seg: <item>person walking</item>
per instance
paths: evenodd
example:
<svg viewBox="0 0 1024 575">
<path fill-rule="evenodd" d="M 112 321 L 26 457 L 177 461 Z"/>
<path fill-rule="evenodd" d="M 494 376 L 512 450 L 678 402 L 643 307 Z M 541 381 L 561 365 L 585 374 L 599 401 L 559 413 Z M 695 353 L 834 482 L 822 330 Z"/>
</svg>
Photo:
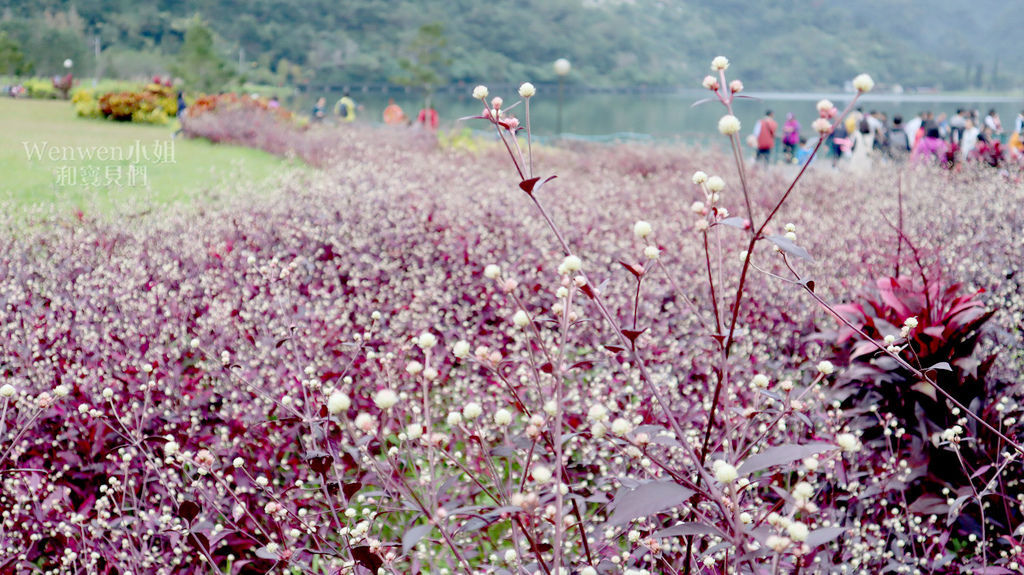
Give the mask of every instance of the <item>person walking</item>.
<svg viewBox="0 0 1024 575">
<path fill-rule="evenodd" d="M 433 131 L 438 129 L 439 123 L 439 115 L 435 108 L 428 102 L 424 108 L 419 111 L 417 118 L 417 125 L 422 128 L 428 129 Z"/>
<path fill-rule="evenodd" d="M 998 112 L 995 108 L 991 108 L 984 120 L 984 126 L 990 129 L 993 133 L 994 137 L 1001 140 L 1003 135 L 1003 129 Z"/>
<path fill-rule="evenodd" d="M 336 103 L 334 107 L 334 112 L 343 122 L 350 123 L 355 121 L 356 115 L 356 105 L 347 89 Z"/>
<path fill-rule="evenodd" d="M 769 162 L 771 153 L 775 143 L 775 138 L 778 126 L 773 117 L 773 111 L 767 110 L 764 117 L 759 122 L 756 138 L 757 138 L 757 153 L 756 160 L 765 162 L 766 166 Z"/>
<path fill-rule="evenodd" d="M 784 155 L 786 163 L 796 163 L 796 148 L 799 143 L 800 135 L 800 125 L 793 113 L 789 112 L 786 116 L 786 121 L 783 128 L 784 132 L 783 140 L 784 148 Z"/>
<path fill-rule="evenodd" d="M 319 123 L 323 122 L 326 116 L 326 99 L 323 97 L 319 97 L 312 110 L 311 117 L 311 123 Z"/>
<path fill-rule="evenodd" d="M 393 98 L 389 98 L 388 106 L 385 108 L 382 115 L 384 123 L 388 125 L 400 125 L 405 123 L 407 119 L 404 112 L 401 107 L 396 104 Z"/>
</svg>

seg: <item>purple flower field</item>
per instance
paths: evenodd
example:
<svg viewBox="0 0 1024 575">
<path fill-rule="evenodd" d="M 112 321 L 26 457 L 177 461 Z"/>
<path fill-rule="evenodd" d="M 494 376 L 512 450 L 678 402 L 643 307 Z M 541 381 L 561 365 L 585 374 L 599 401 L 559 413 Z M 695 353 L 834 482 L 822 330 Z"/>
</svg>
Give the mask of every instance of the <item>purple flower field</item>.
<svg viewBox="0 0 1024 575">
<path fill-rule="evenodd" d="M 774 208 L 797 172 L 784 168 L 748 168 L 750 219 L 732 155 L 683 147 L 632 145 L 533 147 L 533 174 L 558 178 L 525 185 L 497 138 L 471 153 L 439 147 L 424 134 L 368 128 L 281 130 L 240 116 L 215 118 L 197 132 L 239 133 L 228 124 L 245 123 L 252 144 L 299 156 L 322 169 L 284 176 L 273 194 L 239 193 L 218 201 L 159 208 L 144 215 L 47 215 L 26 223 L 7 215 L 0 238 L 0 573 L 493 573 L 497 574 L 868 573 L 1017 573 L 1024 570 L 1024 499 L 1020 445 L 1024 370 L 1024 189 L 1018 176 L 971 166 L 961 172 L 887 166 L 863 175 L 814 164 L 753 246 L 738 309 L 735 304 L 751 232 Z M 575 255 L 568 258 L 546 215 Z M 933 380 L 962 406 L 935 392 Z"/>
</svg>

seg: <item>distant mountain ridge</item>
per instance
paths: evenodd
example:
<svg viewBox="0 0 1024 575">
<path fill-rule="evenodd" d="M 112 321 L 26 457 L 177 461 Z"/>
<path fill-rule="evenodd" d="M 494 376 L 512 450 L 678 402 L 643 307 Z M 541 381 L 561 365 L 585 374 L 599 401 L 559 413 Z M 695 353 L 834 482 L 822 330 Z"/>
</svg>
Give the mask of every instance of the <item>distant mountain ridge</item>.
<svg viewBox="0 0 1024 575">
<path fill-rule="evenodd" d="M 268 82 L 342 84 L 391 82 L 401 77 L 418 29 L 427 23 L 442 22 L 447 62 L 440 77 L 443 83 L 554 81 L 553 60 L 565 57 L 574 65 L 568 81 L 597 86 L 697 86 L 714 55 L 725 54 L 734 62 L 729 74 L 760 90 L 838 89 L 858 72 L 870 72 L 881 87 L 894 86 L 951 89 L 1008 89 L 1024 85 L 1024 62 L 1012 39 L 1024 26 L 1024 13 L 1015 2 L 942 0 L 858 0 L 838 3 L 827 0 L 774 0 L 769 2 L 672 0 L 259 0 L 244 2 L 217 0 L 0 0 L 0 30 L 19 40 L 40 73 L 52 73 L 66 57 L 78 57 L 80 72 L 91 73 L 96 35 L 100 40 L 102 73 L 116 77 L 168 71 L 190 20 L 197 13 L 216 32 L 218 53 L 253 80 Z"/>
</svg>

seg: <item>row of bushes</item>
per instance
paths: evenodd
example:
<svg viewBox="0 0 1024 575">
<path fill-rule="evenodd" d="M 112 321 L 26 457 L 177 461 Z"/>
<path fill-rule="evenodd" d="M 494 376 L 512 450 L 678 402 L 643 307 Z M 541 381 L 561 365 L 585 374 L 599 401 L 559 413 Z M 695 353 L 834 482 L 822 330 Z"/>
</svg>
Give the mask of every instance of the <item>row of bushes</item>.
<svg viewBox="0 0 1024 575">
<path fill-rule="evenodd" d="M 83 89 L 76 92 L 72 98 L 78 116 L 92 118 L 104 118 L 116 121 L 156 124 L 161 125 L 169 123 L 177 114 L 177 100 L 171 87 L 151 82 L 139 91 L 125 91 L 105 93 L 97 98 L 92 91 Z"/>
</svg>

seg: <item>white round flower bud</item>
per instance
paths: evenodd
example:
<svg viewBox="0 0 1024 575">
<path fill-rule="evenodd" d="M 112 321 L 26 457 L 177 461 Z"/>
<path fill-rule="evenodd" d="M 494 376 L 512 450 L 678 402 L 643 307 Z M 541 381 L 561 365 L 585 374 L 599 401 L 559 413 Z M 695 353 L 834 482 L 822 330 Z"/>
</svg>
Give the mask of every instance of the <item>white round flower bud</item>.
<svg viewBox="0 0 1024 575">
<path fill-rule="evenodd" d="M 521 328 L 526 326 L 530 324 L 530 319 L 527 313 L 523 310 L 518 310 L 514 315 L 512 319 L 513 322 L 516 326 Z"/>
<path fill-rule="evenodd" d="M 725 188 L 725 184 L 724 180 L 721 177 L 717 176 L 711 176 L 707 182 L 707 189 L 713 193 L 721 192 Z"/>
<path fill-rule="evenodd" d="M 715 76 L 707 75 L 703 80 L 702 84 L 704 88 L 714 91 L 718 90 L 720 85 L 718 80 Z"/>
<path fill-rule="evenodd" d="M 802 542 L 806 540 L 809 534 L 809 529 L 803 522 L 793 522 L 786 527 L 787 533 L 792 540 L 798 542 Z"/>
<path fill-rule="evenodd" d="M 232 463 L 233 467 L 238 468 L 240 468 L 244 466 L 244 459 L 240 457 L 235 457 Z"/>
<path fill-rule="evenodd" d="M 805 481 L 801 481 L 792 489 L 792 495 L 796 498 L 807 500 L 811 499 L 815 492 L 814 487 L 809 483 Z"/>
<path fill-rule="evenodd" d="M 640 238 L 645 238 L 652 232 L 652 228 L 651 224 L 645 221 L 641 220 L 635 223 L 633 230 L 635 235 Z"/>
<path fill-rule="evenodd" d="M 711 69 L 714 71 L 722 71 L 726 70 L 729 66 L 729 61 L 726 57 L 722 56 L 717 56 L 712 60 L 711 65 Z"/>
<path fill-rule="evenodd" d="M 381 409 L 385 410 L 389 409 L 398 403 L 399 399 L 398 395 L 393 391 L 389 389 L 382 389 L 375 393 L 373 400 L 376 406 Z"/>
<path fill-rule="evenodd" d="M 478 403 L 474 402 L 469 402 L 463 407 L 462 412 L 463 417 L 468 420 L 472 420 L 478 417 L 482 414 L 482 407 Z"/>
<path fill-rule="evenodd" d="M 462 415 L 458 412 L 450 412 L 447 416 L 446 421 L 449 426 L 456 426 L 462 424 Z"/>
<path fill-rule="evenodd" d="M 859 92 L 863 93 L 870 92 L 874 86 L 874 80 L 867 74 L 860 74 L 853 79 L 853 87 Z"/>
<path fill-rule="evenodd" d="M 826 99 L 822 99 L 816 104 L 816 108 L 819 113 L 822 114 L 828 113 L 835 108 L 834 104 L 830 100 Z"/>
<path fill-rule="evenodd" d="M 335 391 L 329 396 L 327 405 L 329 414 L 335 415 L 347 410 L 351 404 L 350 398 L 344 393 L 339 391 Z"/>
<path fill-rule="evenodd" d="M 608 420 L 608 409 L 602 404 L 594 404 L 589 408 L 587 417 L 589 421 L 596 422 Z"/>
<path fill-rule="evenodd" d="M 559 273 L 563 275 L 573 273 L 580 270 L 582 266 L 581 259 L 575 255 L 569 255 L 564 258 L 558 269 Z"/>
<path fill-rule="evenodd" d="M 533 97 L 536 93 L 536 88 L 532 83 L 526 82 L 521 85 L 519 89 L 519 95 L 524 98 L 528 98 Z"/>
<path fill-rule="evenodd" d="M 616 435 L 622 436 L 628 434 L 632 430 L 632 426 L 629 421 L 623 418 L 617 418 L 612 422 L 611 431 Z"/>
<path fill-rule="evenodd" d="M 539 483 L 543 484 L 550 480 L 552 476 L 551 470 L 547 467 L 543 465 L 538 464 L 533 467 L 532 472 L 533 478 Z"/>
<path fill-rule="evenodd" d="M 417 345 L 422 349 L 429 349 L 434 347 L 437 343 L 437 338 L 432 333 L 428 332 L 424 332 L 417 338 Z"/>
<path fill-rule="evenodd" d="M 484 274 L 485 277 L 492 280 L 497 279 L 501 274 L 500 267 L 494 264 L 490 264 L 485 267 Z"/>
<path fill-rule="evenodd" d="M 825 375 L 831 375 L 834 371 L 834 366 L 831 362 L 827 360 L 823 360 L 817 364 L 817 370 L 821 373 Z"/>
<path fill-rule="evenodd" d="M 482 85 L 477 85 L 474 89 L 472 93 L 473 98 L 480 100 L 486 100 L 489 94 L 489 91 L 487 87 Z"/>
<path fill-rule="evenodd" d="M 509 425 L 512 421 L 513 417 L 511 413 L 506 409 L 503 408 L 498 410 L 494 414 L 493 419 L 496 425 L 501 426 L 505 426 Z"/>
<path fill-rule="evenodd" d="M 843 433 L 836 436 L 836 444 L 845 452 L 855 452 L 859 450 L 861 446 L 860 442 L 855 435 L 848 433 Z"/>
<path fill-rule="evenodd" d="M 422 436 L 423 432 L 423 425 L 418 423 L 412 423 L 406 426 L 405 434 L 409 439 L 414 441 Z"/>
<path fill-rule="evenodd" d="M 818 118 L 812 122 L 812 127 L 817 133 L 822 134 L 829 134 L 832 130 L 832 125 L 830 121 L 824 118 Z"/>
<path fill-rule="evenodd" d="M 738 471 L 734 466 L 718 459 L 713 466 L 713 473 L 716 480 L 721 483 L 726 484 L 731 484 L 738 479 Z"/>
<path fill-rule="evenodd" d="M 657 246 L 651 245 L 647 245 L 644 250 L 644 254 L 647 259 L 654 260 L 659 258 L 660 254 L 660 250 Z"/>
<path fill-rule="evenodd" d="M 470 350 L 470 343 L 464 340 L 460 340 L 454 344 L 452 350 L 453 355 L 459 359 L 463 359 L 469 356 Z"/>
<path fill-rule="evenodd" d="M 4 384 L 0 389 L 0 397 L 8 398 L 12 397 L 16 394 L 16 390 L 14 386 L 10 384 Z"/>
<path fill-rule="evenodd" d="M 718 124 L 718 128 L 721 134 L 726 135 L 731 135 L 738 134 L 741 129 L 741 124 L 738 118 L 730 114 L 728 114 L 721 117 Z"/>
<path fill-rule="evenodd" d="M 705 172 L 701 171 L 695 171 L 692 177 L 692 182 L 697 185 L 703 184 L 708 180 L 708 176 Z"/>
</svg>

